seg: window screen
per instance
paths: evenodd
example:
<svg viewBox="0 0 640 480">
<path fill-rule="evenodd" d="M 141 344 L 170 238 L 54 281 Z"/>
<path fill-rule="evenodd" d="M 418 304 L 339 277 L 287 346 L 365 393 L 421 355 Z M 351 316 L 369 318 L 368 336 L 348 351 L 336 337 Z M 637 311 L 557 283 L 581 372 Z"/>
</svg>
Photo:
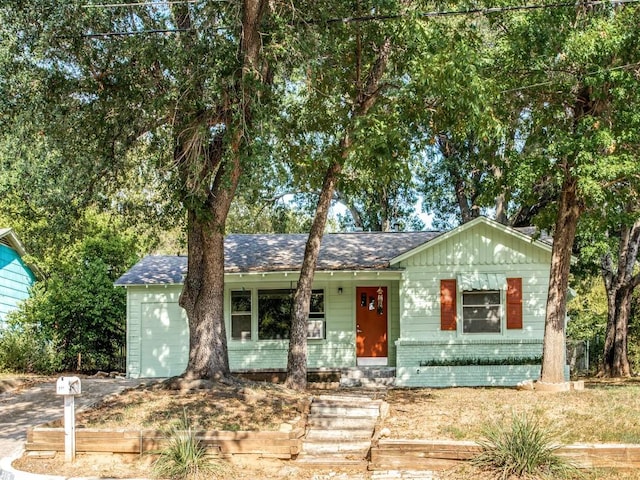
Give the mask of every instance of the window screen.
<svg viewBox="0 0 640 480">
<path fill-rule="evenodd" d="M 466 291 L 462 293 L 463 301 L 463 323 L 463 333 L 501 333 L 501 298 L 500 291 Z"/>
</svg>

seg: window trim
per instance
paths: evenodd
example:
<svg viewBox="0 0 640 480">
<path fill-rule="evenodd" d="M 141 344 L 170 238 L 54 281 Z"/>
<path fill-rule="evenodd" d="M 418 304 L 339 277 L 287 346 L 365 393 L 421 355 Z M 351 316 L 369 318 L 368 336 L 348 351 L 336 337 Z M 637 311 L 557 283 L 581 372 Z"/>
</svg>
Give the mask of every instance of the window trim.
<svg viewBox="0 0 640 480">
<path fill-rule="evenodd" d="M 230 290 L 229 298 L 230 304 L 229 312 L 230 310 L 229 338 L 230 340 L 240 342 L 248 342 L 253 340 L 254 333 L 253 330 L 253 307 L 254 303 L 253 298 L 253 294 L 251 290 L 239 289 Z M 247 314 L 249 315 L 250 325 L 248 338 L 236 337 L 233 336 L 233 324 L 234 316 L 246 316 Z M 249 294 L 250 307 L 251 307 L 249 311 L 237 312 L 233 311 L 233 297 L 234 293 L 240 293 Z"/>
<path fill-rule="evenodd" d="M 470 335 L 474 336 L 479 335 L 504 335 L 505 329 L 505 300 L 504 288 L 493 290 L 495 289 L 487 290 L 459 290 L 460 310 L 460 315 L 459 330 L 460 334 L 465 336 Z M 464 332 L 465 322 L 465 317 L 464 313 L 465 307 L 484 306 L 475 304 L 469 305 L 464 305 L 464 298 L 465 294 L 477 295 L 485 293 L 483 294 L 492 293 L 498 293 L 500 300 L 498 304 L 490 304 L 489 307 L 498 307 L 499 326 L 500 330 L 493 332 Z"/>
<path fill-rule="evenodd" d="M 275 287 L 265 288 L 256 286 L 251 288 L 230 288 L 228 297 L 229 301 L 229 325 L 227 337 L 229 341 L 236 342 L 288 342 L 291 338 L 260 338 L 259 331 L 259 293 L 273 291 L 289 291 L 292 297 L 296 289 Z M 310 311 L 307 326 L 307 341 L 317 342 L 326 340 L 327 332 L 327 322 L 326 287 L 312 288 L 312 294 L 322 294 L 322 311 Z M 233 319 L 234 315 L 246 315 L 246 313 L 250 313 L 251 319 L 250 339 L 233 337 Z M 232 300 L 234 292 L 249 292 L 251 301 L 251 311 L 249 312 L 232 312 L 233 304 Z M 321 335 L 317 336 L 308 336 L 311 331 L 311 322 L 322 323 L 320 328 L 315 330 L 320 330 Z"/>
</svg>

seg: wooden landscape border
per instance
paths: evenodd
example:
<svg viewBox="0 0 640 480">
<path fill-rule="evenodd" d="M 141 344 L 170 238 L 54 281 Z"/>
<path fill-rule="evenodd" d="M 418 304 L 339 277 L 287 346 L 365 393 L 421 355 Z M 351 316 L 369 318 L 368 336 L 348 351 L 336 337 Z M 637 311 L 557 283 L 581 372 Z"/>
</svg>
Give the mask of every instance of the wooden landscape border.
<svg viewBox="0 0 640 480">
<path fill-rule="evenodd" d="M 196 431 L 195 436 L 202 442 L 210 455 L 235 455 L 248 454 L 271 458 L 289 459 L 301 452 L 304 429 L 295 428 L 288 432 L 269 431 Z M 156 430 L 115 430 L 84 428 L 77 428 L 76 433 L 76 453 L 103 453 L 136 454 L 151 453 L 159 450 L 168 443 L 167 433 Z M 64 428 L 35 427 L 27 430 L 26 451 L 46 451 L 65 452 Z"/>
<path fill-rule="evenodd" d="M 481 451 L 479 445 L 470 441 L 381 439 L 371 448 L 370 470 L 395 470 L 399 469 L 420 470 L 435 470 L 451 467 L 462 461 L 468 461 Z M 633 469 L 640 468 L 640 444 L 573 444 L 560 447 L 557 451 L 558 455 L 565 458 L 578 468 L 600 468 Z"/>
</svg>

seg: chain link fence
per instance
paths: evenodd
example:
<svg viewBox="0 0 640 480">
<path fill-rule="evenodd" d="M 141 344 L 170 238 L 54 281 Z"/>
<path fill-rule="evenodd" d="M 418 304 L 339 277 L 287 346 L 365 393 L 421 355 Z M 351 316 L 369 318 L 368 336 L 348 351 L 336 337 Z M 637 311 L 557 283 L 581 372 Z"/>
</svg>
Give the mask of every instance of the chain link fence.
<svg viewBox="0 0 640 480">
<path fill-rule="evenodd" d="M 597 336 L 589 340 L 577 340 L 567 339 L 566 348 L 566 353 L 567 363 L 570 367 L 570 372 L 572 376 L 593 374 L 598 368 L 601 362 L 604 345 L 604 339 Z"/>
</svg>

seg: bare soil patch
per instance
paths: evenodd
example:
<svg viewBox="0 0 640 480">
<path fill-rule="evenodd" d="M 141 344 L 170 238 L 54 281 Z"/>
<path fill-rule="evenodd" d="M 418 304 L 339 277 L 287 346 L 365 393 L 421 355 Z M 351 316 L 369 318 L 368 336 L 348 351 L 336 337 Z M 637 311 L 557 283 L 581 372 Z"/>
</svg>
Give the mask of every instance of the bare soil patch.
<svg viewBox="0 0 640 480">
<path fill-rule="evenodd" d="M 513 414 L 527 413 L 536 417 L 543 426 L 555 432 L 559 441 L 566 444 L 579 442 L 594 443 L 640 443 L 640 385 L 636 382 L 617 383 L 598 382 L 588 384 L 586 390 L 558 393 L 551 393 L 535 391 L 520 391 L 508 388 L 469 388 L 390 390 L 386 399 L 390 406 L 390 413 L 384 424 L 389 428 L 391 438 L 473 440 L 480 438 L 483 427 L 488 423 L 510 419 Z"/>
<path fill-rule="evenodd" d="M 501 388 L 400 389 L 383 392 L 369 392 L 371 396 L 385 399 L 389 404 L 389 414 L 383 423 L 389 430 L 391 438 L 407 438 L 469 440 L 478 439 L 485 424 L 490 421 L 511 418 L 513 413 L 527 412 L 536 416 L 543 425 L 554 430 L 562 443 L 587 442 L 640 443 L 640 382 L 590 382 L 585 390 L 565 393 L 549 393 Z M 78 424 L 95 428 L 167 429 L 186 413 L 194 428 L 224 430 L 277 430 L 282 423 L 290 422 L 301 414 L 306 401 L 318 392 L 297 393 L 273 384 L 245 382 L 234 385 L 217 385 L 209 389 L 182 392 L 167 390 L 158 385 L 130 389 L 78 415 Z M 52 459 L 23 458 L 14 463 L 16 468 L 37 473 L 53 473 L 70 477 L 137 478 L 151 477 L 151 456 L 80 455 L 74 464 L 64 464 L 64 454 Z M 323 478 L 326 473 L 298 469 L 293 462 L 249 458 L 233 464 L 226 463 L 219 478 L 253 479 L 291 477 L 302 479 Z M 442 480 L 487 479 L 492 477 L 467 466 L 442 472 Z M 600 471 L 585 474 L 586 479 L 640 479 L 640 472 L 622 472 Z"/>
<path fill-rule="evenodd" d="M 25 374 L 21 375 L 9 374 L 0 374 L 0 394 L 11 393 L 15 393 L 39 384 L 52 381 L 53 377 L 38 375 Z"/>
<path fill-rule="evenodd" d="M 225 385 L 221 384 L 209 389 L 185 391 L 166 389 L 162 383 L 127 390 L 121 394 L 106 399 L 94 408 L 77 414 L 76 423 L 78 427 L 97 428 L 114 428 L 167 430 L 186 415 L 193 429 L 198 430 L 220 430 L 239 431 L 278 430 L 281 424 L 292 420 L 301 414 L 307 394 L 286 389 L 279 385 L 262 383 L 245 382 L 237 385 Z M 62 419 L 47 425 L 54 427 L 63 427 Z"/>
</svg>

